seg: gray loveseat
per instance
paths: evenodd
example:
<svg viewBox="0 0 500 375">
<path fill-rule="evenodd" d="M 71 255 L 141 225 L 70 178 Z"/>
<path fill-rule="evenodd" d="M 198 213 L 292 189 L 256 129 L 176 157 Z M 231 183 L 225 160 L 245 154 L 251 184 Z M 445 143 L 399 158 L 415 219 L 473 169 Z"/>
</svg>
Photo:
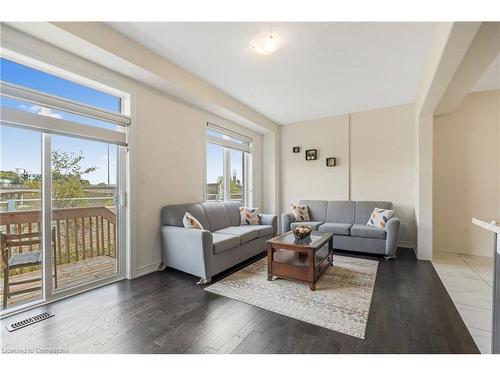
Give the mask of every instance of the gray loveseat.
<svg viewBox="0 0 500 375">
<path fill-rule="evenodd" d="M 366 225 L 374 208 L 392 209 L 392 202 L 378 201 L 336 201 L 314 200 L 301 200 L 298 205 L 303 206 L 307 205 L 309 209 L 310 221 L 304 222 L 296 222 L 293 213 L 282 214 L 282 231 L 286 232 L 300 224 L 311 225 L 315 231 L 333 233 L 333 245 L 334 249 L 380 254 L 389 259 L 395 259 L 399 237 L 400 221 L 396 216 L 389 219 L 384 229 Z"/>
<path fill-rule="evenodd" d="M 161 211 L 161 226 L 163 269 L 167 266 L 201 277 L 200 284 L 205 284 L 211 281 L 211 277 L 233 266 L 266 250 L 266 241 L 277 234 L 277 216 L 268 214 L 260 214 L 261 225 L 240 225 L 239 202 L 209 202 L 205 203 L 182 204 L 165 206 Z M 185 212 L 190 212 L 200 223 L 205 230 L 183 228 L 183 217 Z"/>
</svg>

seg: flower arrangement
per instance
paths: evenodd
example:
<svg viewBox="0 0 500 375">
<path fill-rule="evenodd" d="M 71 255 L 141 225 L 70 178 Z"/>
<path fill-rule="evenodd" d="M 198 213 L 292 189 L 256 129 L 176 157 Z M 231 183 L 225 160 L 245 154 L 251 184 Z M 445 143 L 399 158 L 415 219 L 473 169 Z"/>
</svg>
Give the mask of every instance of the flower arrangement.
<svg viewBox="0 0 500 375">
<path fill-rule="evenodd" d="M 292 230 L 292 232 L 294 236 L 297 240 L 304 239 L 310 236 L 310 235 L 312 231 L 313 230 L 311 226 L 305 225 L 300 225 L 298 226 Z"/>
</svg>

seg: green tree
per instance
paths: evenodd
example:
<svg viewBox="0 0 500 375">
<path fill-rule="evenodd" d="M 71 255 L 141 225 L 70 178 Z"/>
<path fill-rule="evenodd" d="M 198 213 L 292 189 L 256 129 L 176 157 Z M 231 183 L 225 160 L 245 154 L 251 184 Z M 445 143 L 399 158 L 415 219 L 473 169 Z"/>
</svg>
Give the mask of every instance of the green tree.
<svg viewBox="0 0 500 375">
<path fill-rule="evenodd" d="M 19 184 L 21 183 L 21 179 L 15 172 L 11 171 L 0 171 L 0 178 L 11 180 L 12 184 Z"/>
<path fill-rule="evenodd" d="M 52 151 L 52 179 L 53 189 L 54 207 L 60 208 L 75 207 L 82 205 L 81 201 L 77 201 L 70 198 L 83 198 L 85 195 L 82 187 L 89 184 L 88 180 L 82 179 L 82 176 L 95 171 L 97 167 L 82 168 L 81 163 L 84 157 L 81 151 L 79 154 L 56 151 Z M 29 187 L 36 189 L 40 189 L 41 185 L 41 181 L 36 180 L 34 181 L 26 181 L 25 184 Z"/>
<path fill-rule="evenodd" d="M 234 171 L 232 177 L 230 181 L 230 194 L 233 195 L 241 195 L 242 193 L 242 189 L 241 182 L 236 176 L 236 172 Z M 223 193 L 224 179 L 221 175 L 216 180 L 216 182 L 218 186 L 218 194 L 222 195 Z"/>
<path fill-rule="evenodd" d="M 236 171 L 233 171 L 233 175 L 231 181 L 230 187 L 230 191 L 231 195 L 237 195 L 241 194 L 242 191 L 241 182 L 236 176 Z"/>
<path fill-rule="evenodd" d="M 221 200 L 223 199 L 224 191 L 224 180 L 223 176 L 219 176 L 216 180 L 217 186 L 216 200 Z"/>
</svg>

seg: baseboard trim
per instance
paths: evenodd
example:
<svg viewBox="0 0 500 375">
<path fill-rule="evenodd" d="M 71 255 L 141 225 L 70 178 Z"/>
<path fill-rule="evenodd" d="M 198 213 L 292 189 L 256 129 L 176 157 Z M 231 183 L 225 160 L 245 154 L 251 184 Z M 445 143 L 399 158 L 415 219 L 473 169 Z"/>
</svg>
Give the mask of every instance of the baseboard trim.
<svg viewBox="0 0 500 375">
<path fill-rule="evenodd" d="M 154 263 L 149 265 L 143 266 L 137 268 L 134 274 L 134 278 L 137 278 L 145 275 L 151 273 L 158 271 L 160 267 L 161 263 L 162 262 L 156 262 Z"/>
<path fill-rule="evenodd" d="M 416 243 L 409 241 L 401 241 L 398 243 L 398 247 L 408 248 L 412 249 L 414 253 L 416 258 L 418 259 L 417 248 Z"/>
<path fill-rule="evenodd" d="M 399 241 L 398 246 L 399 247 L 410 248 L 414 250 L 416 249 L 415 244 L 413 242 L 407 241 Z"/>
</svg>

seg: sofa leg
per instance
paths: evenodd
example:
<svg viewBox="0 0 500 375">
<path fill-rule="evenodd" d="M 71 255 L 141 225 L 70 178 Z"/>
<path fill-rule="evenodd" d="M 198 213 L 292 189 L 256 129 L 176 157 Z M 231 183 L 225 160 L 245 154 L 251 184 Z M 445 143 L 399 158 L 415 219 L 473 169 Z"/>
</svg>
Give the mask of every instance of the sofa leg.
<svg viewBox="0 0 500 375">
<path fill-rule="evenodd" d="M 210 283 L 211 281 L 211 277 L 207 278 L 200 278 L 200 280 L 195 284 L 200 285 L 205 285 Z"/>
</svg>

